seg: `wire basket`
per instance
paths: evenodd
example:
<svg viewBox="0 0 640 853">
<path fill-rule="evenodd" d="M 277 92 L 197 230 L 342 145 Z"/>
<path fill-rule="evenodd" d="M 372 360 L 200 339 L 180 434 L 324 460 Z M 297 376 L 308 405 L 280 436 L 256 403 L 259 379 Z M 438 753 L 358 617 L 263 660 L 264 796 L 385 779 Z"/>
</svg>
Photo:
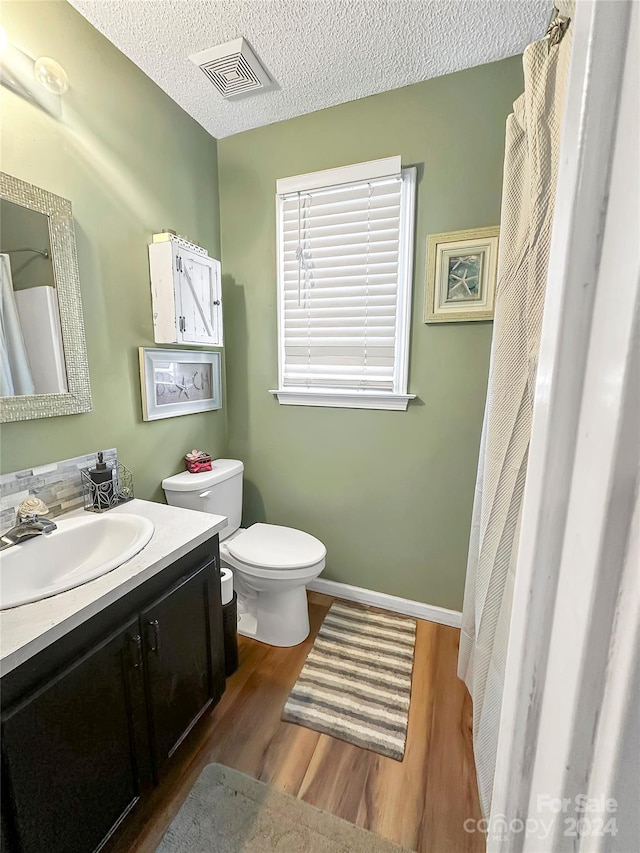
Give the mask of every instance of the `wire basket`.
<svg viewBox="0 0 640 853">
<path fill-rule="evenodd" d="M 110 470 L 112 475 L 111 479 L 101 483 L 95 483 L 91 478 L 89 468 L 81 469 L 81 477 L 85 511 L 101 513 L 134 499 L 133 478 L 132 471 L 116 459 L 116 463 Z"/>
</svg>

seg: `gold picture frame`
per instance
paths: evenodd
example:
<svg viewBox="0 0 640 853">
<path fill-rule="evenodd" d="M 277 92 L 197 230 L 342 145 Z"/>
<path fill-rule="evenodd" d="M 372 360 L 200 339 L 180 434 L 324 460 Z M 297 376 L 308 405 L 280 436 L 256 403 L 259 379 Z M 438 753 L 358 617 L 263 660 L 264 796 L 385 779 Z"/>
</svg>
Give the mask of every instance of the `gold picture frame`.
<svg viewBox="0 0 640 853">
<path fill-rule="evenodd" d="M 429 235 L 427 242 L 427 259 L 424 316 L 424 323 L 484 321 L 493 319 L 497 270 L 499 227 L 498 226 Z"/>
</svg>

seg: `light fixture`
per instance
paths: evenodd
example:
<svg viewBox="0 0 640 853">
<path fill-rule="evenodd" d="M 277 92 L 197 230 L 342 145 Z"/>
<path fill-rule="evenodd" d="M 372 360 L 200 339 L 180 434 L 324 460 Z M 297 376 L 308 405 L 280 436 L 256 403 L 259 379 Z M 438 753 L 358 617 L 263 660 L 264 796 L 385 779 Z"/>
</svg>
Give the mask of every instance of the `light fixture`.
<svg viewBox="0 0 640 853">
<path fill-rule="evenodd" d="M 34 70 L 34 75 L 37 81 L 48 91 L 56 95 L 62 95 L 69 89 L 69 79 L 63 67 L 56 61 L 49 57 L 40 57 L 35 61 Z"/>
</svg>

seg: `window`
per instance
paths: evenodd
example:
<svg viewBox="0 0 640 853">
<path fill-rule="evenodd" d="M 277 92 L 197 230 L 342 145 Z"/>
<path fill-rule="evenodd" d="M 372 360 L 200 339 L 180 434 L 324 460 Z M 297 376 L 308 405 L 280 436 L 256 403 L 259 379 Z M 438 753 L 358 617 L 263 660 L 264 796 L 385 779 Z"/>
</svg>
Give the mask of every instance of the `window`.
<svg viewBox="0 0 640 853">
<path fill-rule="evenodd" d="M 273 392 L 281 404 L 405 410 L 412 395 L 407 394 L 408 351 L 411 303 L 414 212 L 415 200 L 415 168 L 401 169 L 400 157 L 394 157 L 277 181 L 279 388 Z"/>
</svg>

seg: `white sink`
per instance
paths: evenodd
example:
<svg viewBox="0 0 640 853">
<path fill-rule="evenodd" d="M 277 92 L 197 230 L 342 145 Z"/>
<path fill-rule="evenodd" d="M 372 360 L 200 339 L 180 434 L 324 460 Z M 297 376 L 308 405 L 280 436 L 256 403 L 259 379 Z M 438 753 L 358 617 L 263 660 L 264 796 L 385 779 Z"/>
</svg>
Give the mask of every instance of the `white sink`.
<svg viewBox="0 0 640 853">
<path fill-rule="evenodd" d="M 154 532 L 153 522 L 141 516 L 125 513 L 106 514 L 56 519 L 57 529 L 50 534 L 37 536 L 21 544 L 12 546 L 0 552 L 0 611 L 49 597 L 84 584 L 101 576 L 123 564 L 146 546 Z"/>
</svg>

